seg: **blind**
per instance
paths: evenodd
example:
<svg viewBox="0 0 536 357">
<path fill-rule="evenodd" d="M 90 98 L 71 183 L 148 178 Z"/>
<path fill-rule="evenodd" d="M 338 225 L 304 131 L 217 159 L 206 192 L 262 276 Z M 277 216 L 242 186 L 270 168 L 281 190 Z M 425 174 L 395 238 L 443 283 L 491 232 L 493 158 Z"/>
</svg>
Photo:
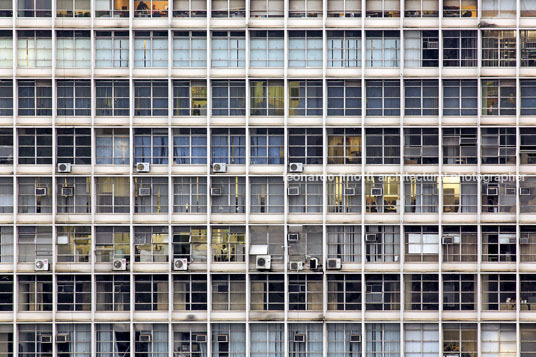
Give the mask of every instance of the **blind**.
<svg viewBox="0 0 536 357">
<path fill-rule="evenodd" d="M 308 0 L 307 6 L 308 12 L 314 11 L 315 12 L 322 12 L 322 0 Z"/>
<path fill-rule="evenodd" d="M 439 11 L 439 2 L 436 0 L 423 0 L 422 9 L 424 11 Z"/>
<path fill-rule="evenodd" d="M 395 11 L 399 11 L 400 9 L 400 1 L 398 0 L 384 0 L 384 12 Z"/>
<path fill-rule="evenodd" d="M 366 3 L 366 11 L 382 11 L 382 1 L 380 0 L 368 0 Z"/>
<path fill-rule="evenodd" d="M 344 0 L 330 0 L 332 1 L 328 1 L 328 12 L 343 12 L 344 10 Z"/>
</svg>

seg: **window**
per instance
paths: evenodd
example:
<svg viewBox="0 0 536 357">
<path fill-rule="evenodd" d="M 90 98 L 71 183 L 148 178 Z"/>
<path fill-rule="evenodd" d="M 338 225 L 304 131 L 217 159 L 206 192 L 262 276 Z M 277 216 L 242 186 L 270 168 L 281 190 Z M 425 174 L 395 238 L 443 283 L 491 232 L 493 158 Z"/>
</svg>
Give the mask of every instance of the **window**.
<svg viewBox="0 0 536 357">
<path fill-rule="evenodd" d="M 200 311 L 207 310 L 207 276 L 199 274 L 190 274 L 186 275 L 173 275 L 173 311 Z"/>
<path fill-rule="evenodd" d="M 176 17 L 203 17 L 203 18 L 207 17 L 207 6 L 206 1 L 200 0 L 173 0 L 173 16 Z"/>
<path fill-rule="evenodd" d="M 52 324 L 20 324 L 17 326 L 18 332 L 18 341 L 20 349 L 29 353 L 37 357 L 44 357 L 52 355 L 52 342 L 48 342 L 47 340 L 42 338 L 43 336 L 52 337 Z"/>
<path fill-rule="evenodd" d="M 128 80 L 95 80 L 96 94 L 96 116 L 128 116 L 130 107 L 129 98 L 129 84 Z"/>
<path fill-rule="evenodd" d="M 0 177 L 0 213 L 13 213 L 14 202 L 13 195 L 13 178 L 7 177 Z"/>
<path fill-rule="evenodd" d="M 366 17 L 400 17 L 400 1 L 396 0 L 366 0 Z"/>
<path fill-rule="evenodd" d="M 0 263 L 12 263 L 14 255 L 14 242 L 13 227 L 9 226 L 5 226 L 1 225 L 0 228 Z"/>
<path fill-rule="evenodd" d="M 516 33 L 512 30 L 486 30 L 482 32 L 482 67 L 516 67 Z"/>
<path fill-rule="evenodd" d="M 52 17 L 52 10 L 51 12 L 52 7 L 51 0 L 18 0 L 18 17 Z"/>
<path fill-rule="evenodd" d="M 264 165 L 269 164 L 284 164 L 284 129 L 280 128 L 250 128 L 250 134 L 251 164 L 260 164 Z"/>
<path fill-rule="evenodd" d="M 289 60 L 288 64 L 290 68 L 315 68 L 322 67 L 322 50 L 323 46 L 322 31 L 289 31 L 288 56 Z M 308 2 L 313 0 L 304 0 Z"/>
<path fill-rule="evenodd" d="M 438 159 L 439 151 L 438 146 L 439 142 L 438 129 L 430 128 L 404 128 L 404 164 L 409 165 L 433 165 L 438 164 L 439 158 Z"/>
<path fill-rule="evenodd" d="M 368 213 L 399 213 L 401 209 L 399 201 L 400 197 L 400 178 L 393 176 L 373 176 L 366 179 L 366 208 Z"/>
<path fill-rule="evenodd" d="M 416 67 L 438 67 L 439 63 L 439 44 L 438 31 L 405 31 L 405 67 L 409 68 Z"/>
<path fill-rule="evenodd" d="M 250 67 L 254 68 L 273 67 L 284 67 L 284 31 L 250 31 Z M 256 0 L 259 1 L 265 1 L 270 4 L 278 2 L 273 0 Z M 253 5 L 255 0 L 252 0 L 252 7 Z M 253 9 L 251 9 L 252 17 L 253 15 Z"/>
<path fill-rule="evenodd" d="M 214 80 L 212 83 L 212 116 L 243 116 L 246 114 L 245 107 L 245 102 L 246 92 L 245 81 L 241 80 Z"/>
<path fill-rule="evenodd" d="M 368 128 L 366 130 L 366 164 L 400 164 L 400 137 L 398 128 L 386 128 L 382 129 Z"/>
<path fill-rule="evenodd" d="M 284 0 L 250 0 L 250 17 L 255 18 L 275 18 L 284 16 Z"/>
<path fill-rule="evenodd" d="M 245 275 L 241 274 L 214 274 L 212 277 L 212 310 L 219 311 L 223 311 L 246 310 L 246 288 Z"/>
<path fill-rule="evenodd" d="M 206 129 L 190 128 L 180 128 L 176 129 L 173 129 L 174 153 L 174 163 L 177 165 L 206 164 L 207 160 L 207 140 Z"/>
<path fill-rule="evenodd" d="M 95 68 L 125 68 L 129 66 L 129 35 L 128 31 L 95 31 Z"/>
<path fill-rule="evenodd" d="M 404 80 L 405 99 L 405 103 L 404 107 L 406 116 L 437 116 L 439 113 L 438 109 L 439 105 L 439 97 L 438 80 Z"/>
<path fill-rule="evenodd" d="M 135 311 L 168 311 L 168 275 L 134 275 L 135 305 Z"/>
<path fill-rule="evenodd" d="M 18 213 L 43 214 L 52 214 L 52 186 L 51 177 L 18 177 Z"/>
<path fill-rule="evenodd" d="M 207 116 L 207 86 L 205 81 L 199 81 L 195 80 L 189 81 L 183 81 L 173 80 L 174 110 L 173 115 L 178 116 Z"/>
<path fill-rule="evenodd" d="M 0 116 L 13 116 L 13 80 L 0 80 Z"/>
<path fill-rule="evenodd" d="M 439 235 L 437 226 L 404 226 L 406 243 L 405 250 L 406 250 L 405 259 L 406 262 L 437 262 L 439 253 Z"/>
<path fill-rule="evenodd" d="M 173 39 L 173 67 L 184 67 L 182 68 L 198 67 L 202 68 L 207 66 L 207 43 L 206 32 L 194 31 L 175 31 Z M 199 3 L 203 3 L 203 6 L 206 6 L 205 1 L 199 1 Z M 193 2 L 197 0 L 190 0 Z"/>
<path fill-rule="evenodd" d="M 212 54 L 211 63 L 212 67 L 243 68 L 245 67 L 245 32 L 237 31 L 214 31 L 212 34 Z"/>
<path fill-rule="evenodd" d="M 438 17 L 439 11 L 439 0 L 410 0 L 405 2 L 405 12 L 404 17 Z"/>
<path fill-rule="evenodd" d="M 361 116 L 362 96 L 361 81 L 355 80 L 327 80 L 327 87 L 328 105 L 327 114 L 329 116 Z"/>
<path fill-rule="evenodd" d="M 233 128 L 229 129 L 225 128 L 212 128 L 211 146 L 212 144 L 211 151 L 211 163 L 241 164 L 245 164 L 246 148 L 245 137 L 245 129 L 241 128 Z"/>
<path fill-rule="evenodd" d="M 135 8 L 134 17 L 150 17 L 154 18 L 167 17 L 168 15 L 168 0 L 135 0 L 134 3 L 134 10 Z"/>
<path fill-rule="evenodd" d="M 514 18 L 516 15 L 516 1 L 508 0 L 482 0 L 482 17 L 489 17 L 493 18 L 497 17 L 504 18 Z"/>
<path fill-rule="evenodd" d="M 362 0 L 329 0 L 327 3 L 327 17 L 337 17 L 356 18 L 361 17 L 362 11 Z"/>
<path fill-rule="evenodd" d="M 477 226 L 443 226 L 443 234 L 441 238 L 442 249 L 443 251 L 443 262 L 477 262 L 478 246 L 478 241 Z"/>
<path fill-rule="evenodd" d="M 85 165 L 91 165 L 91 129 L 87 128 L 58 128 L 56 131 L 56 149 L 57 163 L 67 163 Z"/>
<path fill-rule="evenodd" d="M 477 65 L 478 52 L 477 47 L 477 31 L 465 30 L 445 30 L 443 33 L 443 67 L 476 67 Z"/>
<path fill-rule="evenodd" d="M 91 17 L 90 10 L 90 1 L 86 0 L 58 0 L 57 2 L 56 17 Z"/>
<path fill-rule="evenodd" d="M 516 148 L 516 132 L 515 128 L 481 128 L 481 148 L 482 164 L 498 164 L 502 165 L 507 164 L 514 165 L 516 161 L 516 156 L 515 152 Z"/>
<path fill-rule="evenodd" d="M 12 31 L 0 31 L 0 67 L 5 68 L 12 68 L 13 64 L 13 35 Z M 0 9 L 0 16 L 2 12 Z M 0 4 L 0 8 L 3 6 Z M 6 80 L 1 82 L 7 82 Z M 11 94 L 12 97 L 12 93 Z"/>
<path fill-rule="evenodd" d="M 97 213 L 129 213 L 130 209 L 130 188 L 128 178 L 124 177 L 95 177 L 96 195 L 96 203 Z"/>
<path fill-rule="evenodd" d="M 22 275 L 18 277 L 18 311 L 52 311 L 53 292 L 52 285 L 52 276 L 40 275 Z"/>
<path fill-rule="evenodd" d="M 18 254 L 18 263 L 34 263 L 36 259 L 48 259 L 52 262 L 52 232 L 51 227 L 39 226 L 18 226 L 18 240 L 17 244 Z"/>
<path fill-rule="evenodd" d="M 167 227 L 163 226 L 136 226 L 134 229 L 134 238 L 135 260 L 137 262 L 144 262 L 148 263 L 157 262 L 168 262 L 168 252 L 169 236 Z"/>
<path fill-rule="evenodd" d="M 5 311 L 13 311 L 13 294 L 14 289 L 13 284 L 13 277 L 8 275 L 0 275 L 0 311 L 4 312 Z"/>
<path fill-rule="evenodd" d="M 105 129 L 95 129 L 96 143 L 96 164 L 107 164 L 122 165 L 129 164 L 130 157 L 129 142 L 129 129 L 109 128 Z"/>
<path fill-rule="evenodd" d="M 56 36 L 56 68 L 90 68 L 91 60 L 91 46 L 90 31 L 57 31 Z"/>
<path fill-rule="evenodd" d="M 520 213 L 531 213 L 536 212 L 535 202 L 533 200 L 535 196 L 536 191 L 536 177 L 524 177 L 524 179 L 520 180 L 519 185 L 519 190 L 520 194 L 519 197 L 520 209 Z"/>
<path fill-rule="evenodd" d="M 366 310 L 377 310 L 381 311 L 400 310 L 400 279 L 399 275 L 391 274 L 370 274 L 365 277 L 366 285 Z"/>
<path fill-rule="evenodd" d="M 289 0 L 289 17 L 322 17 L 322 1 L 318 0 Z"/>
<path fill-rule="evenodd" d="M 134 355 L 141 356 L 164 357 L 169 356 L 168 349 L 169 342 L 168 341 L 168 324 L 148 324 L 144 323 L 142 324 L 134 324 Z M 151 336 L 148 338 L 145 336 Z"/>
<path fill-rule="evenodd" d="M 340 258 L 342 263 L 357 263 L 361 262 L 361 230 L 360 226 L 346 225 L 342 225 L 338 226 L 327 226 L 327 247 L 328 251 L 327 256 L 328 259 L 333 259 Z"/>
<path fill-rule="evenodd" d="M 184 352 L 191 356 L 201 355 L 207 351 L 207 326 L 204 324 L 173 324 L 173 334 L 174 350 Z"/>
<path fill-rule="evenodd" d="M 251 357 L 283 357 L 285 349 L 285 340 L 284 325 L 275 323 L 259 323 L 250 325 L 250 338 L 252 342 L 250 354 Z"/>
<path fill-rule="evenodd" d="M 516 326 L 515 324 L 500 323 L 483 323 L 481 326 L 481 357 L 490 357 L 495 356 L 499 350 L 500 354 L 508 356 L 516 356 L 517 347 Z"/>
<path fill-rule="evenodd" d="M 245 227 L 239 226 L 229 226 L 227 227 L 212 227 L 211 250 L 213 258 L 213 262 L 245 262 L 245 240 L 246 238 Z"/>
<path fill-rule="evenodd" d="M 92 251 L 91 238 L 91 227 L 87 226 L 57 226 L 56 249 L 57 263 L 89 263 L 91 260 Z"/>
<path fill-rule="evenodd" d="M 282 177 L 250 177 L 250 213 L 284 213 L 284 183 Z"/>
<path fill-rule="evenodd" d="M 57 331 L 58 335 L 63 335 L 67 337 L 67 342 L 61 342 L 57 341 L 57 347 L 56 351 L 59 356 L 72 354 L 77 357 L 91 357 L 91 344 L 92 339 L 91 334 L 91 324 L 77 324 L 57 324 Z"/>
<path fill-rule="evenodd" d="M 303 262 L 304 268 L 310 270 L 314 270 L 313 264 L 314 258 L 321 259 L 323 255 L 323 249 L 322 236 L 323 234 L 321 226 L 311 225 L 302 226 L 298 225 L 291 225 L 287 227 L 289 233 L 298 235 L 298 241 L 288 243 L 288 249 L 289 263 L 296 262 Z M 294 270 L 290 265 L 288 270 Z"/>
<path fill-rule="evenodd" d="M 468 357 L 474 357 L 478 356 L 478 339 L 477 324 L 459 323 L 449 323 L 447 324 L 443 324 L 443 355 L 460 354 L 460 353 Z"/>
<path fill-rule="evenodd" d="M 295 323 L 288 325 L 289 352 L 289 356 L 296 357 L 318 357 L 322 356 L 323 346 L 323 327 L 321 323 Z M 304 341 L 298 336 L 303 336 Z"/>
<path fill-rule="evenodd" d="M 329 274 L 327 277 L 328 300 L 327 309 L 331 311 L 357 311 L 361 310 L 361 304 L 362 300 L 361 291 L 361 275 L 357 274 Z"/>
<path fill-rule="evenodd" d="M 18 116 L 52 116 L 52 85 L 50 80 L 18 80 Z"/>
<path fill-rule="evenodd" d="M 129 2 L 118 0 L 95 0 L 95 17 L 129 17 Z"/>
<path fill-rule="evenodd" d="M 372 357 L 392 357 L 400 355 L 400 325 L 395 323 L 365 323 L 366 337 L 365 336 L 367 356 Z"/>
<path fill-rule="evenodd" d="M 153 80 L 134 80 L 135 92 L 134 116 L 168 116 L 168 85 L 167 81 Z"/>
<path fill-rule="evenodd" d="M 400 80 L 366 80 L 366 116 L 400 116 Z"/>
<path fill-rule="evenodd" d="M 332 180 L 328 180 L 327 185 L 327 205 L 328 213 L 361 213 L 361 182 L 360 178 L 355 178 L 351 176 L 335 176 Z"/>
<path fill-rule="evenodd" d="M 520 325 L 520 334 L 521 344 L 520 346 L 521 350 L 520 357 L 529 357 L 536 352 L 535 344 L 536 340 L 535 338 L 536 334 L 536 325 L 534 324 L 525 323 Z"/>
<path fill-rule="evenodd" d="M 477 116 L 477 80 L 443 80 L 443 116 Z"/>
<path fill-rule="evenodd" d="M 135 51 L 134 56 L 134 67 L 139 68 L 162 67 L 168 67 L 168 35 L 167 31 L 135 31 L 134 47 Z"/>
<path fill-rule="evenodd" d="M 207 182 L 205 177 L 186 177 L 182 176 L 180 177 L 173 177 L 173 181 L 174 213 L 207 213 Z"/>
<path fill-rule="evenodd" d="M 443 7 L 443 17 L 477 17 L 477 0 L 444 0 Z"/>
<path fill-rule="evenodd" d="M 245 0 L 212 0 L 212 17 L 215 18 L 242 17 L 245 17 Z"/>
<path fill-rule="evenodd" d="M 520 80 L 521 104 L 521 115 L 536 115 L 536 81 L 530 80 Z"/>
<path fill-rule="evenodd" d="M 322 291 L 323 290 L 322 275 L 316 274 L 289 274 L 288 279 L 288 309 L 291 311 L 321 311 L 322 309 L 323 296 Z"/>
<path fill-rule="evenodd" d="M 383 226 L 379 225 L 377 226 L 366 226 L 366 233 L 365 237 L 366 249 L 366 256 L 367 262 L 380 262 L 395 263 L 399 262 L 400 250 L 400 226 Z"/>
<path fill-rule="evenodd" d="M 57 80 L 57 116 L 91 116 L 91 85 L 89 80 Z"/>
<path fill-rule="evenodd" d="M 493 177 L 483 180 L 482 187 L 482 212 L 497 213 L 497 212 L 514 214 L 516 210 L 516 186 L 515 177 L 511 176 L 505 176 L 500 179 Z"/>
<path fill-rule="evenodd" d="M 532 305 L 536 300 L 536 293 L 535 288 L 536 276 L 533 274 L 520 274 L 520 296 L 521 310 L 523 311 L 532 310 Z"/>
<path fill-rule="evenodd" d="M 246 355 L 246 328 L 245 324 L 239 323 L 215 323 L 211 324 L 212 334 L 212 352 L 214 356 L 243 357 Z M 223 338 L 218 339 L 219 335 Z"/>
<path fill-rule="evenodd" d="M 505 311 L 516 310 L 516 278 L 515 274 L 481 274 L 482 296 L 482 310 Z M 493 341 L 497 341 L 500 339 L 496 339 Z"/>
<path fill-rule="evenodd" d="M 130 254 L 130 230 L 128 226 L 102 226 L 96 227 L 96 239 L 95 254 L 97 263 L 105 262 L 106 263 L 111 263 L 113 259 L 129 258 Z"/>
<path fill-rule="evenodd" d="M 521 41 L 521 67 L 532 67 L 536 65 L 536 61 L 533 60 L 536 56 L 536 31 L 522 30 L 520 31 Z"/>
<path fill-rule="evenodd" d="M 167 129 L 147 128 L 134 129 L 134 150 L 135 156 L 134 160 L 136 163 L 141 162 L 148 162 L 152 164 L 168 164 L 168 133 Z"/>
<path fill-rule="evenodd" d="M 454 311 L 471 311 L 476 310 L 476 304 L 477 285 L 475 275 L 469 274 L 443 274 L 443 310 Z"/>
<path fill-rule="evenodd" d="M 168 177 L 134 177 L 135 201 L 135 213 L 156 214 L 168 213 Z"/>
<path fill-rule="evenodd" d="M 431 176 L 414 176 L 405 178 L 405 213 L 437 213 L 439 201 L 438 193 L 439 189 L 439 178 Z"/>
<path fill-rule="evenodd" d="M 41 31 L 26 30 L 17 32 L 17 67 L 22 68 L 50 68 L 52 63 L 52 36 L 51 31 Z"/>
<path fill-rule="evenodd" d="M 271 257 L 272 271 L 276 270 L 280 271 L 284 270 L 284 242 L 286 238 L 284 231 L 284 227 L 275 225 L 270 226 L 252 225 L 249 228 L 250 250 L 250 271 L 256 270 L 256 256 L 258 252 L 256 249 L 264 249 Z"/>
<path fill-rule="evenodd" d="M 439 334 L 438 325 L 430 323 L 431 324 L 405 324 L 404 331 L 405 340 L 404 343 L 406 356 L 423 357 L 430 357 L 437 356 L 439 352 Z"/>
<path fill-rule="evenodd" d="M 336 164 L 340 165 L 345 164 L 361 164 L 362 151 L 362 142 L 361 129 L 357 128 L 335 128 L 333 129 L 328 129 L 328 164 Z"/>
<path fill-rule="evenodd" d="M 288 162 L 293 163 L 314 164 L 321 165 L 323 160 L 323 138 L 322 129 L 312 128 L 290 128 L 288 131 Z"/>
<path fill-rule="evenodd" d="M 12 1 L 7 0 L 9 1 L 3 1 L 0 5 L 0 17 L 13 17 L 12 4 L 13 6 Z"/>
<path fill-rule="evenodd" d="M 56 304 L 58 311 L 91 311 L 91 275 L 59 275 L 55 278 L 57 279 Z"/>
<path fill-rule="evenodd" d="M 502 225 L 504 226 L 482 226 L 482 261 L 487 262 L 516 262 L 516 230 L 514 226 Z"/>
<path fill-rule="evenodd" d="M 400 67 L 400 33 L 397 31 L 366 31 L 366 67 Z"/>
<path fill-rule="evenodd" d="M 520 262 L 532 262 L 536 261 L 536 226 L 520 226 L 519 240 L 520 242 Z"/>
<path fill-rule="evenodd" d="M 50 165 L 52 162 L 52 128 L 18 128 L 18 164 L 46 164 Z"/>
<path fill-rule="evenodd" d="M 322 213 L 323 191 L 323 187 L 322 182 L 310 182 L 301 182 L 293 182 L 289 185 L 287 195 L 288 193 L 288 205 L 289 213 Z"/>
<path fill-rule="evenodd" d="M 323 100 L 322 81 L 314 80 L 302 80 L 300 81 L 288 81 L 289 91 L 289 116 L 322 116 Z"/>
<path fill-rule="evenodd" d="M 96 311 L 130 311 L 130 277 L 127 275 L 113 275 L 96 275 Z"/>
<path fill-rule="evenodd" d="M 207 229 L 204 227 L 173 227 L 173 258 L 187 258 L 189 262 L 207 262 L 207 251 L 206 247 L 207 243 Z"/>
<path fill-rule="evenodd" d="M 407 274 L 405 277 L 405 310 L 418 311 L 429 311 L 433 310 L 435 311 L 439 310 L 439 276 L 436 274 Z"/>
<path fill-rule="evenodd" d="M 443 136 L 442 140 L 443 150 L 443 164 L 468 165 L 470 164 L 475 165 L 477 164 L 478 149 L 477 144 L 477 128 L 442 128 Z"/>
<path fill-rule="evenodd" d="M 284 81 L 276 80 L 250 80 L 250 115 L 255 116 L 284 116 Z"/>
<path fill-rule="evenodd" d="M 284 276 L 281 274 L 253 274 L 250 276 L 251 310 L 262 311 L 284 310 L 285 294 L 285 287 Z"/>
<path fill-rule="evenodd" d="M 482 115 L 491 115 L 495 116 L 514 115 L 516 114 L 516 84 L 514 79 L 501 79 L 499 80 L 482 80 Z"/>
</svg>

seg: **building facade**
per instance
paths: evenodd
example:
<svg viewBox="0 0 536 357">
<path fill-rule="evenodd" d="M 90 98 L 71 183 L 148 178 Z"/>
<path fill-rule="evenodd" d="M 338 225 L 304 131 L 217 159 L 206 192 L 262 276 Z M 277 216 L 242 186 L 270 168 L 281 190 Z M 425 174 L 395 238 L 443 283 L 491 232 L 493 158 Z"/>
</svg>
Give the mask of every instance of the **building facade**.
<svg viewBox="0 0 536 357">
<path fill-rule="evenodd" d="M 1 0 L 0 5 L 0 357 L 284 357 L 433 357 L 536 356 L 536 0 Z"/>
</svg>

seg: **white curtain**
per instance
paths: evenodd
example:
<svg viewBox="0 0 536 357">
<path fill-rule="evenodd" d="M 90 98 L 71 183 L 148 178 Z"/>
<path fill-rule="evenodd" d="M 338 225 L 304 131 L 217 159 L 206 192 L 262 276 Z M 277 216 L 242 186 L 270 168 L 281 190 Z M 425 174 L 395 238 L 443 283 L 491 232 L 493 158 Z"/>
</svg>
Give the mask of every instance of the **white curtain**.
<svg viewBox="0 0 536 357">
<path fill-rule="evenodd" d="M 112 9 L 110 0 L 95 0 L 95 10 L 98 11 L 111 11 Z"/>
<path fill-rule="evenodd" d="M 421 31 L 405 31 L 405 40 L 404 44 L 405 50 L 405 67 L 421 67 L 421 51 L 422 53 L 421 46 Z"/>
<path fill-rule="evenodd" d="M 152 347 L 154 354 L 158 354 L 162 357 L 166 356 L 168 352 L 168 326 L 164 324 L 153 324 L 152 337 Z M 156 355 L 152 357 L 157 357 Z M 167 284 L 166 287 L 167 289 Z"/>
<path fill-rule="evenodd" d="M 284 329 L 282 324 L 266 324 L 252 324 L 250 329 L 251 333 L 251 355 L 257 357 L 269 355 L 273 357 L 283 357 L 284 351 Z"/>
<path fill-rule="evenodd" d="M 478 197 L 477 190 L 477 183 L 474 181 L 462 181 L 461 186 L 461 212 L 476 212 L 477 201 Z"/>
<path fill-rule="evenodd" d="M 522 17 L 536 17 L 536 1 L 532 0 L 521 0 L 520 4 L 521 14 Z"/>
</svg>

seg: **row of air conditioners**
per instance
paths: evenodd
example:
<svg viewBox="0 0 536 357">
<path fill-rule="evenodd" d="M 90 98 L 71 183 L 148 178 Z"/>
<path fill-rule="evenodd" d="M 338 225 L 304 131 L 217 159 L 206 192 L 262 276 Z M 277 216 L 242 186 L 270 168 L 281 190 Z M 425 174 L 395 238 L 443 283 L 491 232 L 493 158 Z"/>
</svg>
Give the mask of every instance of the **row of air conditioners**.
<svg viewBox="0 0 536 357">
<path fill-rule="evenodd" d="M 498 196 L 499 194 L 499 187 L 494 186 L 492 187 L 488 187 L 486 190 L 486 195 L 489 196 Z M 519 195 L 523 196 L 530 195 L 531 195 L 531 187 L 520 187 L 519 190 Z M 506 187 L 505 190 L 505 194 L 508 195 L 515 195 L 517 190 L 513 187 Z"/>
<path fill-rule="evenodd" d="M 289 186 L 287 189 L 287 194 L 290 196 L 296 196 L 300 195 L 300 186 Z M 355 196 L 356 194 L 356 189 L 351 187 L 348 187 L 344 188 L 344 195 L 347 196 Z"/>
<path fill-rule="evenodd" d="M 271 255 L 256 255 L 256 270 L 271 270 Z M 329 270 L 340 270 L 342 267 L 342 262 L 340 258 L 328 258 L 326 264 L 326 268 Z M 294 261 L 289 261 L 289 271 L 300 271 L 304 269 L 304 261 L 298 260 Z M 318 258 L 314 257 L 309 259 L 309 266 L 311 270 L 316 270 L 320 267 Z"/>
<path fill-rule="evenodd" d="M 117 259 L 113 259 L 112 264 L 112 271 L 126 271 L 128 267 L 127 258 L 118 258 Z M 187 258 L 173 258 L 173 270 L 178 271 L 188 271 L 188 262 Z M 34 271 L 48 271 L 50 268 L 49 259 L 36 259 L 34 262 Z"/>
<path fill-rule="evenodd" d="M 58 333 L 56 336 L 56 343 L 67 343 L 71 342 L 70 338 L 68 333 Z M 40 343 L 48 343 L 46 344 L 52 343 L 52 335 L 46 334 L 42 334 L 44 335 L 40 335 L 39 340 Z"/>
<path fill-rule="evenodd" d="M 304 343 L 307 341 L 306 334 L 299 333 L 295 333 L 297 334 L 294 334 L 293 342 L 298 343 Z M 359 334 L 351 334 L 349 337 L 349 342 L 352 343 L 360 343 L 361 341 L 361 335 Z"/>
</svg>

